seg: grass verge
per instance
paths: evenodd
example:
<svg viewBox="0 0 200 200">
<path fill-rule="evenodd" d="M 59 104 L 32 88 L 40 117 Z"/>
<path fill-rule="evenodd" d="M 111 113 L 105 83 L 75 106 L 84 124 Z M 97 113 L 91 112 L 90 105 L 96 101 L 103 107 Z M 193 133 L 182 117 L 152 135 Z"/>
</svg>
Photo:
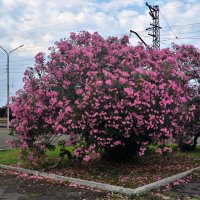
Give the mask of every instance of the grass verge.
<svg viewBox="0 0 200 200">
<path fill-rule="evenodd" d="M 19 154 L 19 149 L 14 149 L 16 148 L 12 149 L 4 150 L 0 151 L 0 164 L 9 165 L 14 165 L 18 163 L 20 161 L 18 160 Z"/>
</svg>

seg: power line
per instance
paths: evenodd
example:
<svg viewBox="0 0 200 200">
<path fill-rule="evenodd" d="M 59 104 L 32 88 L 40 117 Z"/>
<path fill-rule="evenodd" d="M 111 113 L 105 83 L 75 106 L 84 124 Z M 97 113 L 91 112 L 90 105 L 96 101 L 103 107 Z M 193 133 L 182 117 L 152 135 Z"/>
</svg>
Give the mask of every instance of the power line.
<svg viewBox="0 0 200 200">
<path fill-rule="evenodd" d="M 168 47 L 168 45 L 162 41 L 160 41 L 161 43 Z"/>
<path fill-rule="evenodd" d="M 198 39 L 199 41 L 200 37 L 200 36 L 196 37 L 184 37 L 178 38 L 182 40 L 189 39 L 195 40 Z M 172 40 L 176 40 L 176 38 L 164 38 L 160 41 L 167 41 Z"/>
<path fill-rule="evenodd" d="M 182 44 L 179 38 L 176 34 L 172 28 L 169 24 L 164 16 L 160 10 L 160 12 L 161 16 L 171 31 L 175 37 L 175 38 L 179 40 L 180 43 Z"/>
<path fill-rule="evenodd" d="M 200 22 L 197 22 L 195 23 L 183 24 L 179 25 L 175 25 L 169 26 L 172 28 L 177 27 L 181 27 L 184 26 L 182 27 L 189 26 L 200 25 Z M 168 26 L 164 27 L 162 27 L 163 29 L 170 28 Z"/>
<path fill-rule="evenodd" d="M 178 35 L 190 34 L 190 33 L 199 33 L 200 31 L 180 32 L 180 33 L 177 33 Z M 161 34 L 161 36 L 165 36 L 165 35 L 168 35 L 169 36 L 170 34 Z M 171 34 L 171 35 L 173 35 Z"/>
<path fill-rule="evenodd" d="M 169 29 L 177 27 L 183 27 L 184 28 L 188 26 L 200 25 L 200 22 L 196 22 L 196 23 L 185 24 L 177 25 L 173 25 L 169 27 L 170 26 L 166 26 L 162 27 L 162 30 L 165 29 Z M 145 29 L 141 30 L 138 30 L 137 33 L 143 33 L 148 31 Z M 163 30 L 165 31 L 167 30 Z"/>
</svg>

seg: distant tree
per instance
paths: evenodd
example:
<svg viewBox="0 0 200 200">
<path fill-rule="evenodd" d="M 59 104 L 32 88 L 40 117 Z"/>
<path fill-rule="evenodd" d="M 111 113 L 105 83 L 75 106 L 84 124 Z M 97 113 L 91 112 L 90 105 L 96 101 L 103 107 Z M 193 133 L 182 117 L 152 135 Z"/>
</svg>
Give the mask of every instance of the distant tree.
<svg viewBox="0 0 200 200">
<path fill-rule="evenodd" d="M 4 107 L 0 107 L 0 117 L 2 117 L 2 118 L 6 117 L 6 106 L 2 106 Z"/>
</svg>

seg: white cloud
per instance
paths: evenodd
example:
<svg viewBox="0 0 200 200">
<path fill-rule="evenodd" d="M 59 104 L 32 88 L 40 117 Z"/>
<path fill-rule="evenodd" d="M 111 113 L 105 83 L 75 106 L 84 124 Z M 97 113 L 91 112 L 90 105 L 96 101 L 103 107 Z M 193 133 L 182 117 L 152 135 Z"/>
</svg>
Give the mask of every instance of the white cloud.
<svg viewBox="0 0 200 200">
<path fill-rule="evenodd" d="M 138 12 L 129 10 L 121 10 L 123 11 L 118 14 L 118 22 L 120 26 L 120 28 L 124 30 L 125 31 L 132 29 L 136 31 L 140 31 L 145 29 L 148 26 L 149 22 L 147 19 L 147 15 L 139 14 Z"/>
<path fill-rule="evenodd" d="M 9 10 L 13 9 L 13 7 L 14 7 L 16 2 L 12 0 L 4 0 L 2 1 L 3 7 L 4 7 L 8 9 Z"/>
<path fill-rule="evenodd" d="M 144 5 L 144 0 L 113 0 L 103 3 L 102 4 L 102 8 L 107 11 L 117 10 L 120 9 L 128 7 L 132 5 L 136 5 L 140 6 Z"/>
</svg>

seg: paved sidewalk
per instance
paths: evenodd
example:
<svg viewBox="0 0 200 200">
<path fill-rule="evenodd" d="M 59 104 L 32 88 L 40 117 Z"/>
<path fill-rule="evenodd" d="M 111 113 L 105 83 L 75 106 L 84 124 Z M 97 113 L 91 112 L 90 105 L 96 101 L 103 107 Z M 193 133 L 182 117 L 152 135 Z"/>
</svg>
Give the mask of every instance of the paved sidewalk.
<svg viewBox="0 0 200 200">
<path fill-rule="evenodd" d="M 184 182 L 180 184 L 174 186 L 172 182 L 171 188 L 167 189 L 162 188 L 161 192 L 166 198 L 164 199 L 174 200 L 178 199 L 183 200 L 190 200 L 188 199 L 195 200 L 200 200 L 200 170 L 196 170 L 198 171 L 195 171 L 191 174 L 183 179 L 188 179 L 188 181 L 184 183 Z"/>
<path fill-rule="evenodd" d="M 6 144 L 6 141 L 9 139 L 13 139 L 14 137 L 9 136 L 8 131 L 6 127 L 2 128 L 4 127 L 0 127 L 0 149 L 5 149 L 10 148 L 10 146 Z M 60 137 L 55 140 L 55 144 L 59 142 L 58 141 L 62 140 L 66 140 L 67 136 L 65 135 L 61 135 L 60 133 Z"/>
<path fill-rule="evenodd" d="M 186 195 L 194 196 L 198 195 L 200 198 L 200 181 L 198 182 L 195 181 L 195 182 L 188 183 L 184 185 L 174 187 L 172 190 L 174 193 Z"/>
<path fill-rule="evenodd" d="M 9 136 L 8 133 L 7 128 L 0 128 L 0 149 L 3 149 L 10 148 L 6 143 L 6 142 L 8 139 L 12 139 L 14 137 Z"/>
<path fill-rule="evenodd" d="M 106 194 L 105 192 L 95 191 L 84 189 L 69 187 L 66 186 L 61 184 L 49 182 L 46 180 L 40 180 L 27 178 L 19 177 L 15 175 L 7 173 L 8 172 L 4 170 L 0 170 L 0 200 L 63 200 L 67 199 L 72 200 L 89 200 L 106 199 Z"/>
<path fill-rule="evenodd" d="M 176 194 L 180 194 L 188 196 L 198 196 L 199 200 L 200 198 L 200 170 L 193 172 L 192 175 L 192 180 L 189 182 L 185 184 L 179 185 L 174 186 L 171 191 Z"/>
</svg>

